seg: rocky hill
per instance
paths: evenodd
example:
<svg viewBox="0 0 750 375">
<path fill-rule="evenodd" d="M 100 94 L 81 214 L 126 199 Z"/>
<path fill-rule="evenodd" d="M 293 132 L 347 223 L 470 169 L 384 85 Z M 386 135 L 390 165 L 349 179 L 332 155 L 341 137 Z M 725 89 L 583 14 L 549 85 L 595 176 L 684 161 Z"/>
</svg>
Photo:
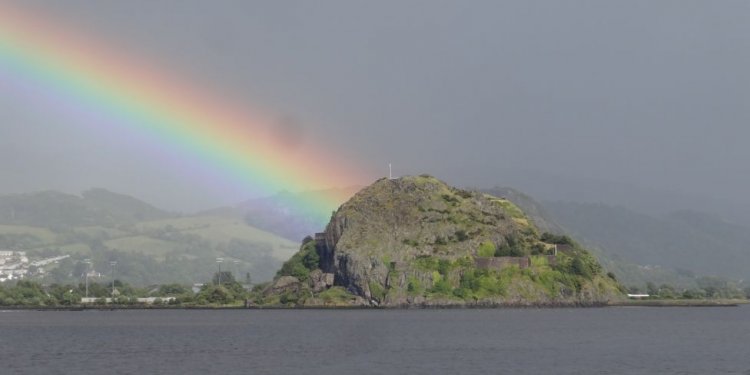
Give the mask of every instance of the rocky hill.
<svg viewBox="0 0 750 375">
<path fill-rule="evenodd" d="M 621 297 L 620 287 L 613 277 L 605 275 L 594 257 L 565 236 L 541 234 L 521 210 L 508 200 L 481 193 L 455 189 L 430 175 L 391 179 L 381 179 L 358 193 L 335 212 L 325 231 L 305 240 L 299 252 L 283 265 L 274 281 L 258 292 L 254 302 L 260 304 L 299 306 L 344 305 L 394 306 L 511 305 L 584 305 L 598 304 Z"/>
</svg>

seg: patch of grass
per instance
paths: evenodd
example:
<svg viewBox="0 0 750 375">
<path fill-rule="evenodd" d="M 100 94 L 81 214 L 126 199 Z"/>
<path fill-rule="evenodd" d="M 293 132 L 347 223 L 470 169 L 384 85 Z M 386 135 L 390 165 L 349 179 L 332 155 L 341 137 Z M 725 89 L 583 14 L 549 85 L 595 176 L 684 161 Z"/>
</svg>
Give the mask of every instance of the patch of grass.
<svg viewBox="0 0 750 375">
<path fill-rule="evenodd" d="M 353 300 L 357 298 L 350 293 L 344 288 L 339 286 L 335 286 L 320 293 L 318 296 L 326 305 L 346 305 Z"/>
<path fill-rule="evenodd" d="M 178 249 L 179 244 L 175 242 L 166 241 L 145 236 L 134 236 L 130 237 L 124 237 L 104 242 L 107 247 L 112 249 L 116 249 L 120 251 L 133 253 L 138 252 L 146 253 L 157 258 L 162 259 L 169 253 Z"/>
<path fill-rule="evenodd" d="M 526 216 L 521 209 L 510 201 L 506 199 L 493 198 L 492 201 L 501 206 L 506 213 L 513 219 L 526 220 Z"/>
<path fill-rule="evenodd" d="M 185 234 L 194 234 L 214 244 L 226 242 L 232 238 L 257 243 L 261 242 L 270 244 L 273 249 L 273 257 L 282 260 L 288 259 L 298 248 L 298 243 L 283 238 L 273 234 L 248 225 L 240 219 L 228 217 L 205 215 L 143 222 L 136 225 L 136 230 L 141 233 L 169 229 Z"/>
<path fill-rule="evenodd" d="M 543 256 L 531 256 L 530 258 L 531 266 L 536 268 L 547 267 L 549 266 L 549 263 L 547 257 Z"/>
</svg>

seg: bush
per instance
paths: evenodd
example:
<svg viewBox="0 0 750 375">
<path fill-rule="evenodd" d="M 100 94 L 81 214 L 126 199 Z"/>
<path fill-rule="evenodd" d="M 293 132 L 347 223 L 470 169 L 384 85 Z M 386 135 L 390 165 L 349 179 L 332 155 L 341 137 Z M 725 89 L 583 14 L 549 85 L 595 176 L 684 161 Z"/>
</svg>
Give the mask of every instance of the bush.
<svg viewBox="0 0 750 375">
<path fill-rule="evenodd" d="M 580 257 L 575 257 L 571 264 L 571 273 L 581 276 L 590 280 L 593 276 L 590 269 Z"/>
<path fill-rule="evenodd" d="M 492 242 L 490 241 L 486 241 L 482 243 L 481 243 L 477 252 L 478 257 L 491 257 L 496 255 L 497 249 L 496 245 Z"/>
<path fill-rule="evenodd" d="M 534 255 L 542 255 L 546 253 L 547 253 L 547 247 L 540 243 L 537 243 L 531 246 L 531 254 Z"/>
<path fill-rule="evenodd" d="M 441 196 L 445 202 L 455 206 L 456 205 L 459 203 L 459 200 L 454 196 L 447 194 L 442 194 L 442 196 Z"/>
<path fill-rule="evenodd" d="M 446 295 L 451 294 L 452 290 L 452 286 L 450 284 L 445 278 L 441 278 L 434 284 L 430 291 L 432 293 L 440 294 L 444 294 Z"/>
<path fill-rule="evenodd" d="M 402 242 L 404 244 L 413 247 L 417 247 L 419 246 L 419 242 L 415 240 L 411 239 L 403 239 Z"/>
<path fill-rule="evenodd" d="M 369 285 L 370 293 L 372 297 L 373 298 L 379 302 L 381 302 L 385 299 L 386 291 L 386 290 L 380 283 L 376 282 L 370 282 Z"/>
<path fill-rule="evenodd" d="M 280 296 L 280 302 L 283 304 L 295 304 L 298 302 L 299 298 L 296 294 L 290 293 L 285 293 Z"/>
<path fill-rule="evenodd" d="M 417 279 L 413 277 L 409 277 L 407 287 L 407 291 L 411 294 L 418 294 L 422 292 L 422 288 L 420 283 Z"/>
<path fill-rule="evenodd" d="M 687 299 L 701 299 L 706 297 L 706 294 L 704 290 L 700 289 L 688 289 L 688 290 L 683 291 L 682 298 Z"/>
<path fill-rule="evenodd" d="M 545 232 L 539 237 L 542 242 L 553 244 L 562 244 L 574 246 L 574 242 L 569 236 L 565 235 L 556 235 L 551 233 Z"/>
<path fill-rule="evenodd" d="M 445 259 L 441 259 L 439 260 L 438 261 L 438 271 L 441 275 L 446 276 L 452 267 L 452 266 L 451 262 Z"/>
<path fill-rule="evenodd" d="M 471 193 L 470 191 L 457 189 L 455 192 L 456 194 L 465 199 L 471 198 L 473 195 L 472 191 Z"/>
<path fill-rule="evenodd" d="M 304 281 L 308 279 L 310 271 L 319 268 L 320 259 L 316 249 L 314 241 L 308 241 L 301 246 L 300 250 L 291 257 L 288 261 L 283 264 L 281 269 L 277 272 L 277 276 L 292 276 Z"/>
</svg>

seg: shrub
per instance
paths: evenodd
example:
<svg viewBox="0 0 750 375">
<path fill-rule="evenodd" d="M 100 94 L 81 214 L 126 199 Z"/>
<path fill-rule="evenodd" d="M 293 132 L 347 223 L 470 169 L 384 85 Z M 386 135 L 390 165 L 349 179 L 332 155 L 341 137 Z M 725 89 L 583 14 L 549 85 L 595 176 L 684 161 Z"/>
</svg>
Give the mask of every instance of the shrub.
<svg viewBox="0 0 750 375">
<path fill-rule="evenodd" d="M 457 191 L 456 189 L 456 194 L 463 198 L 467 199 L 472 197 L 473 195 L 473 193 L 469 191 L 465 190 L 462 190 L 458 189 Z"/>
<path fill-rule="evenodd" d="M 547 253 L 547 249 L 544 245 L 540 243 L 537 243 L 531 246 L 531 254 L 534 255 L 542 255 L 546 253 Z"/>
<path fill-rule="evenodd" d="M 403 239 L 402 242 L 404 244 L 413 247 L 417 247 L 419 244 L 419 242 L 415 240 L 411 239 Z"/>
<path fill-rule="evenodd" d="M 434 284 L 430 291 L 431 293 L 442 294 L 447 294 L 445 295 L 451 294 L 452 290 L 452 288 L 450 284 L 446 279 L 442 278 L 441 278 Z"/>
<path fill-rule="evenodd" d="M 285 293 L 280 296 L 280 303 L 285 304 L 295 304 L 298 302 L 299 298 L 296 294 L 290 293 Z"/>
<path fill-rule="evenodd" d="M 447 194 L 442 194 L 441 196 L 445 202 L 455 206 L 456 205 L 459 203 L 459 200 L 454 196 Z"/>
<path fill-rule="evenodd" d="M 482 243 L 481 243 L 477 252 L 478 257 L 490 257 L 495 256 L 498 249 L 494 243 L 490 241 L 486 241 Z"/>
<path fill-rule="evenodd" d="M 371 296 L 379 302 L 383 301 L 385 299 L 386 291 L 386 290 L 380 283 L 370 281 L 369 286 Z"/>
<path fill-rule="evenodd" d="M 439 259 L 438 262 L 438 272 L 442 275 L 446 276 L 452 267 L 452 266 L 451 262 L 445 259 Z"/>
<path fill-rule="evenodd" d="M 416 278 L 412 277 L 411 276 L 408 280 L 407 291 L 411 294 L 417 294 L 421 293 L 422 290 L 420 282 Z"/>
<path fill-rule="evenodd" d="M 459 230 L 455 232 L 456 239 L 460 242 L 461 242 L 465 241 L 469 239 L 469 234 L 468 236 L 465 230 Z"/>
<path fill-rule="evenodd" d="M 571 264 L 571 271 L 572 273 L 583 277 L 589 279 L 593 276 L 590 269 L 580 257 L 575 257 Z"/>
<path fill-rule="evenodd" d="M 283 264 L 281 269 L 278 271 L 277 276 L 292 276 L 297 278 L 302 281 L 306 280 L 309 276 L 310 271 L 319 268 L 320 259 L 316 249 L 314 241 L 308 241 L 301 246 L 300 250 L 291 257 L 288 261 Z"/>
<path fill-rule="evenodd" d="M 556 235 L 551 233 L 545 232 L 539 237 L 542 242 L 553 244 L 562 244 L 574 246 L 574 242 L 571 238 L 566 235 Z"/>
</svg>

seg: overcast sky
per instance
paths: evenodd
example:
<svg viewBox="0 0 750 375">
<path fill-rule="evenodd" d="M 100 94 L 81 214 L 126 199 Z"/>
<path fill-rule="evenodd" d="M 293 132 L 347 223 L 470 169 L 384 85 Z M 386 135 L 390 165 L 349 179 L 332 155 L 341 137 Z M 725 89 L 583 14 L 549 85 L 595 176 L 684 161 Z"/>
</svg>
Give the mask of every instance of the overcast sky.
<svg viewBox="0 0 750 375">
<path fill-rule="evenodd" d="M 295 119 L 303 142 L 325 142 L 339 154 L 358 158 L 365 169 L 386 171 L 389 160 L 398 174 L 429 173 L 461 186 L 513 185 L 515 175 L 564 176 L 702 196 L 717 196 L 747 205 L 750 179 L 750 2 L 744 1 L 270 1 L 33 1 L 23 2 L 140 57 L 173 70 L 192 82 L 207 84 L 238 101 Z M 111 140 L 91 138 L 77 119 L 24 100 L 12 87 L 0 85 L 0 193 L 52 189 L 76 192 L 94 186 L 138 196 L 168 209 L 193 210 L 250 198 L 239 189 L 207 190 L 185 175 Z"/>
</svg>

